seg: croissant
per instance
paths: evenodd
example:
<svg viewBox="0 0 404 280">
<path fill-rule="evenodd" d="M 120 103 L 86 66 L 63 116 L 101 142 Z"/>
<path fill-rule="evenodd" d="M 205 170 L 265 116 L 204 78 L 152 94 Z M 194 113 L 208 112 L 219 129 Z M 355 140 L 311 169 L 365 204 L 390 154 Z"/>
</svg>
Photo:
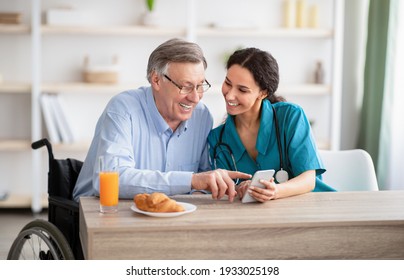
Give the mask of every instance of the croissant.
<svg viewBox="0 0 404 280">
<path fill-rule="evenodd" d="M 142 194 L 138 194 L 133 198 L 137 208 L 144 211 L 153 212 L 180 212 L 185 211 L 184 207 L 180 205 L 174 200 L 170 198 L 166 195 L 162 193 L 156 193 L 148 194 L 144 193 Z"/>
</svg>

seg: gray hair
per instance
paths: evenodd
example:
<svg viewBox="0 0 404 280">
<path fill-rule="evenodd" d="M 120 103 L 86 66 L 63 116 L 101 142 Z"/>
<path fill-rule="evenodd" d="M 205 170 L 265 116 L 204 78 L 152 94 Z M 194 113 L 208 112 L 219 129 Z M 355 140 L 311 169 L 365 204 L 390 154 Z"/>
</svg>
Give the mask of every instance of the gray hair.
<svg viewBox="0 0 404 280">
<path fill-rule="evenodd" d="M 207 67 L 207 63 L 202 50 L 197 44 L 180 39 L 175 38 L 167 41 L 157 47 L 151 54 L 148 61 L 147 72 L 147 79 L 151 84 L 151 76 L 154 71 L 160 75 L 168 74 L 167 71 L 169 64 L 173 62 L 186 63 L 198 63 L 202 62 L 206 70 Z"/>
</svg>

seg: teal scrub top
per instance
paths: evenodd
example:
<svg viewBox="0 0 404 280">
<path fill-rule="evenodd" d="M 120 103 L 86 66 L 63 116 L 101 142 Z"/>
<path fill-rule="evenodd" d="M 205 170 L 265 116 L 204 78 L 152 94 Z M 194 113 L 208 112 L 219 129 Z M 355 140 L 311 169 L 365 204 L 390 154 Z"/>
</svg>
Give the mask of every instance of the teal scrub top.
<svg viewBox="0 0 404 280">
<path fill-rule="evenodd" d="M 256 144 L 256 148 L 258 155 L 255 161 L 250 157 L 240 139 L 236 129 L 233 117 L 229 114 L 225 123 L 212 130 L 208 137 L 208 141 L 212 168 L 220 168 L 230 170 L 236 170 L 250 174 L 254 174 L 257 170 L 273 169 L 276 171 L 280 170 L 280 158 L 277 140 L 273 109 L 275 109 L 278 121 L 281 147 L 281 151 L 283 158 L 283 169 L 287 171 L 289 175 L 289 179 L 293 178 L 308 170 L 316 170 L 316 182 L 314 191 L 336 191 L 321 180 L 321 175 L 326 171 L 320 158 L 317 149 L 311 130 L 309 122 L 302 108 L 298 105 L 287 102 L 280 102 L 271 104 L 269 100 L 264 100 L 262 104 L 260 124 Z M 220 134 L 223 129 L 221 144 L 219 142 Z M 236 166 L 235 168 L 231 155 L 232 152 Z M 214 151 L 216 148 L 216 157 L 214 157 Z"/>
</svg>

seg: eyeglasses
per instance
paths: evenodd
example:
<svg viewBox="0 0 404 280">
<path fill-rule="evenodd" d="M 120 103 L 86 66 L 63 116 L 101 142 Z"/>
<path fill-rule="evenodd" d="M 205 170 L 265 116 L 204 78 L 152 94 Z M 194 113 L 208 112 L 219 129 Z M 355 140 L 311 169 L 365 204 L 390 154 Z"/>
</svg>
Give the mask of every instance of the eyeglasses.
<svg viewBox="0 0 404 280">
<path fill-rule="evenodd" d="M 195 88 L 197 93 L 202 93 L 207 91 L 211 86 L 207 80 L 204 81 L 206 82 L 199 85 L 193 86 L 195 85 L 189 86 L 181 86 L 179 85 L 166 75 L 163 76 L 167 79 L 179 89 L 180 89 L 179 93 L 185 95 L 192 93 Z"/>
</svg>

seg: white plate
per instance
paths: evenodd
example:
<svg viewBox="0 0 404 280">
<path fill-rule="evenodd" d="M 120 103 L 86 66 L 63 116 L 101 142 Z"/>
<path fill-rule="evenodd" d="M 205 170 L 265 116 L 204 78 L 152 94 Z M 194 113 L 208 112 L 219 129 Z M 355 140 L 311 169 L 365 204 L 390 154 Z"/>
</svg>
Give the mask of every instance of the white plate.
<svg viewBox="0 0 404 280">
<path fill-rule="evenodd" d="M 170 212 L 166 213 L 156 212 L 149 212 L 141 210 L 136 207 L 136 205 L 132 205 L 131 208 L 132 211 L 142 214 L 155 217 L 163 217 L 165 218 L 170 217 L 174 217 L 179 216 L 193 212 L 197 209 L 196 205 L 195 205 L 188 203 L 181 202 L 177 202 L 178 204 L 183 206 L 185 209 L 185 211 L 179 212 Z"/>
</svg>

